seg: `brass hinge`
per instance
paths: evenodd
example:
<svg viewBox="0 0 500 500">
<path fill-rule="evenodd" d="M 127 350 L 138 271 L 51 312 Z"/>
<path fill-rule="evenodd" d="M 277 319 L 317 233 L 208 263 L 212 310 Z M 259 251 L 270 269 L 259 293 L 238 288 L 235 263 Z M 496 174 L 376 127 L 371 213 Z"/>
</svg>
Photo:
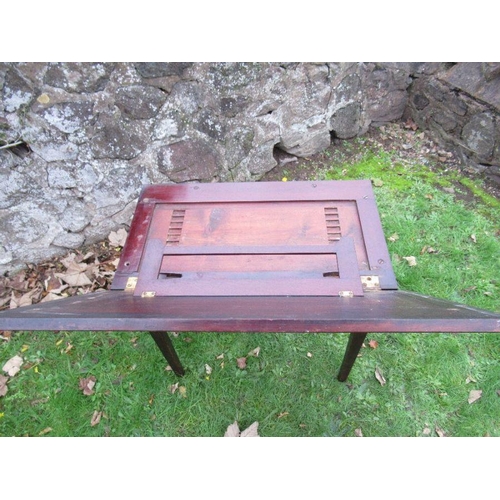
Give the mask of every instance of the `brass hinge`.
<svg viewBox="0 0 500 500">
<path fill-rule="evenodd" d="M 134 290 L 137 284 L 138 280 L 138 278 L 136 277 L 129 277 L 127 280 L 125 288 L 125 290 L 132 291 Z"/>
<path fill-rule="evenodd" d="M 351 291 L 339 291 L 339 296 L 345 298 L 352 298 L 354 295 L 355 294 Z"/>
<path fill-rule="evenodd" d="M 150 298 L 155 297 L 156 293 L 155 291 L 144 291 L 146 292 L 142 292 L 141 297 L 144 298 Z"/>
<path fill-rule="evenodd" d="M 375 290 L 380 290 L 379 276 L 371 275 L 369 276 L 361 276 L 361 282 L 364 290 L 368 291 Z"/>
</svg>

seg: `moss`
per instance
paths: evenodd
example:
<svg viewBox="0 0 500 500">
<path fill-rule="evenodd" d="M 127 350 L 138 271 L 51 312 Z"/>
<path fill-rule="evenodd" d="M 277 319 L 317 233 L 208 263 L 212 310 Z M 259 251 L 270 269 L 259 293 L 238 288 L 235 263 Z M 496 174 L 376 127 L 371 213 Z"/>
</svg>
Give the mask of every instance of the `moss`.
<svg viewBox="0 0 500 500">
<path fill-rule="evenodd" d="M 482 203 L 496 210 L 500 209 L 500 200 L 488 194 L 484 189 L 477 185 L 477 182 L 465 177 L 463 177 L 458 180 L 464 186 L 475 196 L 480 199 Z"/>
<path fill-rule="evenodd" d="M 450 178 L 423 165 L 408 164 L 404 164 L 400 161 L 395 160 L 390 153 L 384 152 L 369 152 L 359 162 L 339 168 L 329 169 L 325 175 L 327 179 L 371 179 L 376 187 L 383 185 L 394 191 L 404 191 L 410 189 L 414 183 L 418 181 L 441 187 L 450 187 L 452 183 Z"/>
</svg>

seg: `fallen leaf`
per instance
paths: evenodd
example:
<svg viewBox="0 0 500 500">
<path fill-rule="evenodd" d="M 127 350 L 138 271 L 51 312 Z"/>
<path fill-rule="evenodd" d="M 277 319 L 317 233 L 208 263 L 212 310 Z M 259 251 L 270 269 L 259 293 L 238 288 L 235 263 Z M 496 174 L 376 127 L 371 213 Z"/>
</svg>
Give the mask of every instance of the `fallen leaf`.
<svg viewBox="0 0 500 500">
<path fill-rule="evenodd" d="M 109 234 L 108 239 L 110 243 L 111 246 L 118 247 L 123 247 L 125 244 L 127 237 L 127 231 L 122 228 L 117 231 L 113 231 Z"/>
<path fill-rule="evenodd" d="M 247 365 L 246 364 L 246 357 L 240 357 L 242 358 L 237 358 L 237 364 L 238 368 L 243 369 L 245 369 Z"/>
<path fill-rule="evenodd" d="M 68 267 L 66 273 L 55 273 L 55 275 L 69 285 L 73 287 L 83 287 L 88 285 L 92 285 L 92 282 L 85 273 L 88 264 L 82 263 L 71 262 Z"/>
<path fill-rule="evenodd" d="M 480 399 L 482 395 L 482 390 L 471 390 L 469 394 L 468 401 L 469 404 L 471 404 Z"/>
<path fill-rule="evenodd" d="M 176 383 L 169 386 L 169 392 L 172 394 L 174 394 L 177 390 L 179 386 L 179 384 L 177 381 Z"/>
<path fill-rule="evenodd" d="M 186 391 L 186 387 L 184 386 L 179 386 L 179 393 L 182 397 L 186 398 L 187 396 Z"/>
<path fill-rule="evenodd" d="M 98 425 L 101 419 L 103 412 L 98 412 L 97 410 L 95 411 L 94 411 L 90 424 L 92 427 Z"/>
<path fill-rule="evenodd" d="M 372 179 L 372 182 L 375 187 L 380 187 L 384 185 L 384 182 L 380 179 Z"/>
<path fill-rule="evenodd" d="M 95 376 L 91 376 L 87 378 L 83 378 L 79 380 L 79 386 L 80 390 L 82 390 L 84 395 L 90 396 L 94 393 L 93 389 L 96 383 L 96 378 Z"/>
<path fill-rule="evenodd" d="M 50 292 L 40 301 L 41 303 L 48 302 L 64 298 L 62 295 L 58 295 L 52 292 Z M 68 288 L 68 285 L 66 285 L 65 288 Z"/>
<path fill-rule="evenodd" d="M 381 371 L 378 367 L 376 367 L 375 374 L 376 379 L 377 379 L 382 386 L 386 385 L 386 381 Z"/>
<path fill-rule="evenodd" d="M 477 382 L 472 376 L 468 376 L 466 379 L 465 383 L 468 384 L 472 382 Z"/>
<path fill-rule="evenodd" d="M 239 437 L 240 435 L 240 430 L 237 421 L 236 421 L 227 427 L 224 437 Z"/>
<path fill-rule="evenodd" d="M 355 437 L 364 437 L 362 431 L 361 427 L 354 430 Z"/>
<path fill-rule="evenodd" d="M 403 257 L 407 262 L 410 267 L 413 267 L 417 265 L 416 257 L 412 256 L 407 256 L 409 257 Z"/>
<path fill-rule="evenodd" d="M 218 360 L 224 359 L 224 353 L 221 354 L 215 358 Z"/>
<path fill-rule="evenodd" d="M 378 343 L 376 340 L 370 340 L 369 343 L 368 342 L 370 348 L 375 349 L 377 348 L 379 344 Z"/>
<path fill-rule="evenodd" d="M 430 435 L 431 431 L 431 429 L 430 428 L 426 426 L 423 430 L 423 435 L 427 436 Z"/>
<path fill-rule="evenodd" d="M 311 352 L 307 352 L 306 356 L 309 358 L 313 358 L 311 357 L 313 356 Z"/>
<path fill-rule="evenodd" d="M 23 358 L 17 355 L 8 360 L 1 369 L 5 372 L 11 377 L 12 377 L 18 373 L 23 363 Z"/>
<path fill-rule="evenodd" d="M 500 398 L 500 390 L 497 390 L 496 392 L 498 397 L 499 396 Z"/>
<path fill-rule="evenodd" d="M 247 355 L 248 356 L 258 357 L 260 352 L 260 347 L 256 347 L 256 348 L 250 351 Z"/>
<path fill-rule="evenodd" d="M 210 375 L 212 373 L 212 369 L 210 365 L 206 364 L 205 365 L 205 371 L 207 375 Z"/>
<path fill-rule="evenodd" d="M 258 433 L 258 423 L 257 421 L 253 423 L 248 427 L 248 428 L 241 432 L 240 437 L 260 437 Z"/>
<path fill-rule="evenodd" d="M 284 417 L 290 414 L 288 413 L 290 412 L 284 412 L 280 413 L 277 417 L 279 419 Z"/>
<path fill-rule="evenodd" d="M 396 233 L 395 233 L 387 239 L 390 240 L 388 241 L 394 242 L 398 240 L 399 239 L 399 235 Z"/>
<path fill-rule="evenodd" d="M 476 243 L 477 243 L 476 235 L 474 234 L 473 233 L 470 237 L 473 242 Z"/>
<path fill-rule="evenodd" d="M 0 338 L 3 340 L 9 341 L 12 337 L 12 332 L 10 331 L 0 331 Z"/>
<path fill-rule="evenodd" d="M 16 296 L 13 291 L 11 295 L 10 305 L 10 309 L 32 305 L 34 298 L 42 291 L 38 287 L 20 296 Z"/>
<path fill-rule="evenodd" d="M 443 429 L 442 429 L 436 425 L 435 428 L 436 434 L 440 437 L 445 437 L 446 435 Z"/>
<path fill-rule="evenodd" d="M 39 433 L 39 437 L 40 436 L 44 435 L 52 431 L 53 429 L 50 427 L 48 427 L 46 428 Z"/>
<path fill-rule="evenodd" d="M 240 431 L 239 426 L 237 420 L 233 424 L 229 425 L 225 432 L 224 437 L 260 437 L 258 433 L 258 425 L 259 425 L 257 421 L 251 424 L 248 428 L 241 432 Z"/>
<path fill-rule="evenodd" d="M 7 383 L 7 382 L 9 379 L 10 378 L 3 376 L 5 375 L 0 375 L 0 397 L 5 396 L 8 390 Z"/>
</svg>

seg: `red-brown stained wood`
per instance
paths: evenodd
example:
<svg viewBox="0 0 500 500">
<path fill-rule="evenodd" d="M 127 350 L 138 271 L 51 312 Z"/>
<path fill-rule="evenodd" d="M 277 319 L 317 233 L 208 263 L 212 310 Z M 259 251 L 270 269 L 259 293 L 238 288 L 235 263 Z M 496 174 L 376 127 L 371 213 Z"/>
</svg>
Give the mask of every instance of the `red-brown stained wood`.
<svg viewBox="0 0 500 500">
<path fill-rule="evenodd" d="M 339 376 L 342 381 L 347 377 L 366 332 L 500 332 L 500 314 L 426 296 L 398 290 L 370 181 L 320 181 L 314 182 L 156 185 L 146 187 L 141 194 L 111 290 L 0 312 L 0 330 L 85 330 L 150 331 L 159 347 L 178 373 L 183 374 L 183 369 L 166 331 L 261 332 L 351 332 L 351 337 Z M 129 289 L 127 283 L 130 277 L 138 278 L 135 290 Z M 364 288 L 362 277 L 374 286 Z"/>
</svg>

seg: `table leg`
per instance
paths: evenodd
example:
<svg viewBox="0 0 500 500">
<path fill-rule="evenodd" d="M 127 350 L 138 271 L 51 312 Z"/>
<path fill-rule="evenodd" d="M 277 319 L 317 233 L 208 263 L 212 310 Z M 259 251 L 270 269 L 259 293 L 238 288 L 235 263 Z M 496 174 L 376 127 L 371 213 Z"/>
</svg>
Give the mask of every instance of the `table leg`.
<svg viewBox="0 0 500 500">
<path fill-rule="evenodd" d="M 367 333 L 352 333 L 350 334 L 343 361 L 337 377 L 339 381 L 344 382 L 347 378 L 356 359 Z"/>
<path fill-rule="evenodd" d="M 174 348 L 170 338 L 167 331 L 160 331 L 158 332 L 150 332 L 151 335 L 175 374 L 181 376 L 185 375 L 185 371 Z"/>
</svg>

